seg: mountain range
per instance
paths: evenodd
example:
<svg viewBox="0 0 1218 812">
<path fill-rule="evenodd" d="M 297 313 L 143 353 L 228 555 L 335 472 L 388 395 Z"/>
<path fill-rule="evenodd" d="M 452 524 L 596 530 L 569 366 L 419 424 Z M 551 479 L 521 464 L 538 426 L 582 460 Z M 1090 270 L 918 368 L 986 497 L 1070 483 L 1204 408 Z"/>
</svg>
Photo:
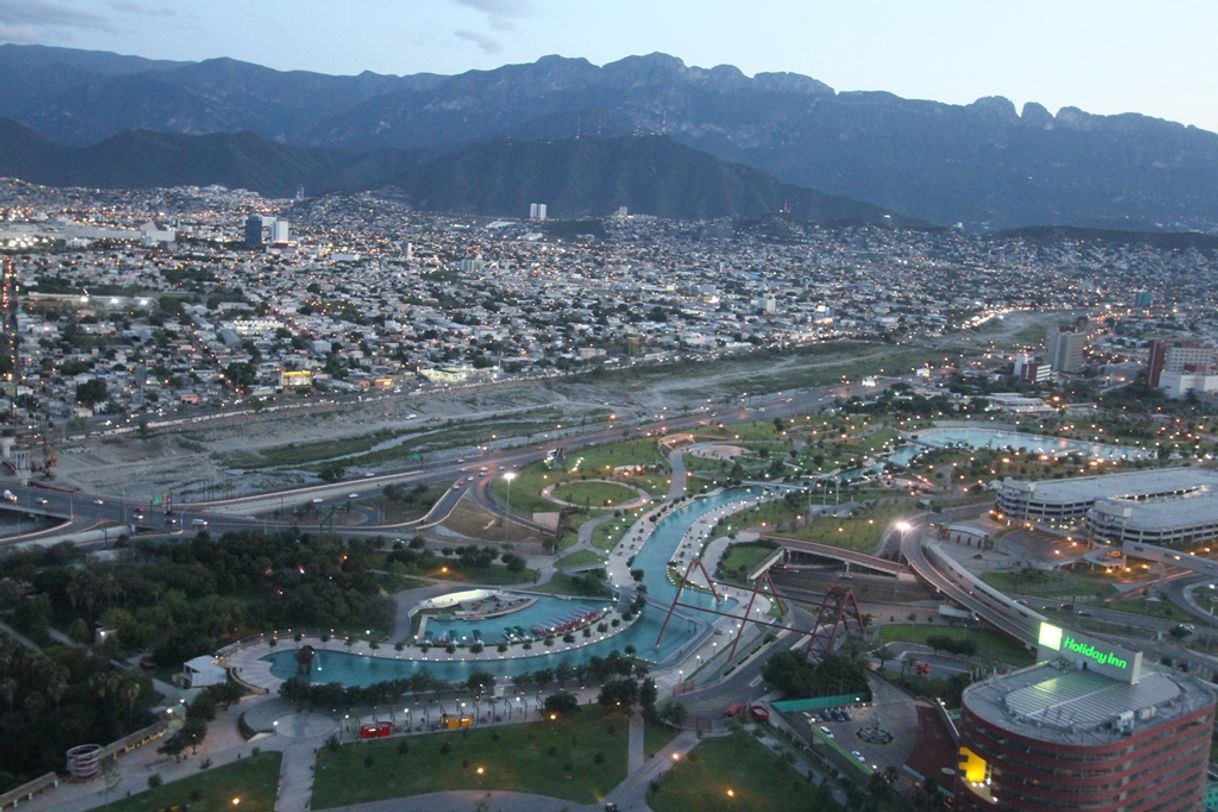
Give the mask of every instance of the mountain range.
<svg viewBox="0 0 1218 812">
<path fill-rule="evenodd" d="M 610 215 L 618 208 L 675 219 L 699 219 L 731 216 L 754 217 L 782 210 L 813 223 L 869 223 L 898 226 L 925 225 L 915 220 L 874 206 L 779 182 L 760 170 L 723 161 L 660 136 L 562 139 L 519 142 L 509 138 L 463 145 L 448 151 L 385 149 L 365 153 L 277 144 L 253 133 L 186 135 L 127 130 L 88 148 L 56 144 L 12 120 L 0 119 L 0 174 L 49 185 L 121 188 L 219 184 L 281 197 L 293 194 L 300 186 L 319 192 L 385 188 L 418 209 L 522 217 L 531 202 L 545 201 L 556 217 L 569 218 Z"/>
<path fill-rule="evenodd" d="M 271 147 L 328 151 L 276 153 L 276 160 L 329 161 L 372 168 L 381 161 L 418 173 L 423 158 L 481 142 L 497 144 L 656 134 L 724 161 L 763 170 L 780 183 L 853 199 L 928 222 L 988 228 L 1053 225 L 1159 230 L 1176 229 L 1218 230 L 1218 134 L 1140 115 L 1095 116 L 1069 106 L 1054 114 L 1032 102 L 1018 112 L 1010 101 L 995 97 L 964 105 L 905 99 L 884 92 L 838 92 L 811 77 L 767 72 L 749 78 L 731 65 L 702 70 L 663 54 L 630 57 L 599 67 L 583 59 L 549 56 L 532 63 L 446 76 L 431 74 L 334 76 L 298 71 L 283 72 L 229 59 L 172 62 L 41 46 L 0 45 L 0 113 L 65 146 L 93 147 L 130 129 L 181 135 L 254 133 L 269 143 L 257 152 L 271 154 Z"/>
</svg>

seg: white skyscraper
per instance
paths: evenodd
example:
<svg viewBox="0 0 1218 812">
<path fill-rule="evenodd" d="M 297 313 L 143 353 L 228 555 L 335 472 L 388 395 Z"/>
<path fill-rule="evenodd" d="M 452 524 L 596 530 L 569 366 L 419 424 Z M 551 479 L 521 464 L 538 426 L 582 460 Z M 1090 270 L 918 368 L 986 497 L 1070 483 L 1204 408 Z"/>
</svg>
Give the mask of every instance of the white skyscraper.
<svg viewBox="0 0 1218 812">
<path fill-rule="evenodd" d="M 529 218 L 532 221 L 545 222 L 547 215 L 547 205 L 544 203 L 530 203 Z"/>
<path fill-rule="evenodd" d="M 271 242 L 275 243 L 285 243 L 289 242 L 289 221 L 282 219 L 275 219 L 272 224 L 271 228 L 272 234 Z"/>
</svg>

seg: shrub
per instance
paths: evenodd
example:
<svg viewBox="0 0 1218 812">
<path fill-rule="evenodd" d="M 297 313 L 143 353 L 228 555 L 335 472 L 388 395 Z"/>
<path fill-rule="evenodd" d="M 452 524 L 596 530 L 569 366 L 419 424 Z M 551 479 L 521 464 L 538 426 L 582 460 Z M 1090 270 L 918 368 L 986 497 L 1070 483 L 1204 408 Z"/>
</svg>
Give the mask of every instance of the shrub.
<svg viewBox="0 0 1218 812">
<path fill-rule="evenodd" d="M 155 789 L 163 785 L 163 780 L 159 774 L 154 773 L 148 777 L 147 782 L 149 789 Z"/>
</svg>

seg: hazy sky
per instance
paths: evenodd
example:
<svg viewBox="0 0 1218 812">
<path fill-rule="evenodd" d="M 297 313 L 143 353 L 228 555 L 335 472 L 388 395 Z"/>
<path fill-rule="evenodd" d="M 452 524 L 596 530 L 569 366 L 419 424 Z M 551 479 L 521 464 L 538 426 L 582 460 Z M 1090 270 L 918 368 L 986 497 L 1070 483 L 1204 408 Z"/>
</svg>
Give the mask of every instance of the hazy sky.
<svg viewBox="0 0 1218 812">
<path fill-rule="evenodd" d="M 187 60 L 228 56 L 280 69 L 307 69 L 330 73 L 454 73 L 534 60 L 544 54 L 580 55 L 599 65 L 630 55 L 662 50 L 700 67 L 731 63 L 750 75 L 760 71 L 791 71 L 812 76 L 839 90 L 887 90 L 902 96 L 965 103 L 987 95 L 1005 95 L 1017 104 L 1037 100 L 1052 111 L 1069 104 L 1097 113 L 1140 112 L 1218 131 L 1218 3 L 1213 0 L 1162 0 L 1155 2 L 1068 0 L 832 0 L 595 0 L 130 0 L 0 0 L 0 41 L 33 42 Z"/>
</svg>

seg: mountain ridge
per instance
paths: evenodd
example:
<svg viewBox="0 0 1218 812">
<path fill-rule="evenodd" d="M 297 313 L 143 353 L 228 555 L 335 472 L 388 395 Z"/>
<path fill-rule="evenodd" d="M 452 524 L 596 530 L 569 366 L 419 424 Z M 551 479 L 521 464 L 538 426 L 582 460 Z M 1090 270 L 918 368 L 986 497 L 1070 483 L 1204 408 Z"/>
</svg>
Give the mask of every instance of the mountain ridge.
<svg viewBox="0 0 1218 812">
<path fill-rule="evenodd" d="M 681 220 L 755 215 L 787 209 L 794 216 L 814 222 L 858 221 L 894 225 L 922 225 L 919 221 L 869 205 L 785 184 L 753 168 L 730 164 L 660 136 L 517 141 L 510 139 L 471 143 L 440 154 L 425 150 L 379 150 L 365 153 L 278 144 L 252 132 L 192 136 L 129 129 L 88 148 L 53 143 L 15 121 L 0 118 L 0 174 L 51 185 L 140 188 L 179 185 L 221 185 L 246 188 L 273 196 L 289 196 L 301 185 L 313 191 L 352 191 L 392 187 L 419 209 L 521 217 L 531 202 L 546 202 L 555 217 L 605 216 L 624 205 L 634 211 Z"/>
<path fill-rule="evenodd" d="M 3 45 L 0 56 L 0 112 L 55 140 L 84 147 L 128 129 L 197 134 L 248 130 L 285 145 L 368 151 L 383 149 L 450 150 L 462 144 L 504 138 L 573 138 L 579 136 L 663 135 L 718 158 L 762 170 L 787 183 L 869 203 L 931 222 L 989 229 L 1041 224 L 1218 231 L 1218 134 L 1134 113 L 1103 117 L 1066 105 L 1053 114 L 1033 101 L 1018 110 L 1004 97 L 984 97 L 964 106 L 904 98 L 882 91 L 839 92 L 813 78 L 789 73 L 760 73 L 750 78 L 729 64 L 702 69 L 662 53 L 630 56 L 598 67 L 585 59 L 550 55 L 533 62 L 443 76 L 432 74 L 331 76 L 303 71 L 285 72 L 228 59 L 179 64 L 59 49 Z"/>
</svg>

